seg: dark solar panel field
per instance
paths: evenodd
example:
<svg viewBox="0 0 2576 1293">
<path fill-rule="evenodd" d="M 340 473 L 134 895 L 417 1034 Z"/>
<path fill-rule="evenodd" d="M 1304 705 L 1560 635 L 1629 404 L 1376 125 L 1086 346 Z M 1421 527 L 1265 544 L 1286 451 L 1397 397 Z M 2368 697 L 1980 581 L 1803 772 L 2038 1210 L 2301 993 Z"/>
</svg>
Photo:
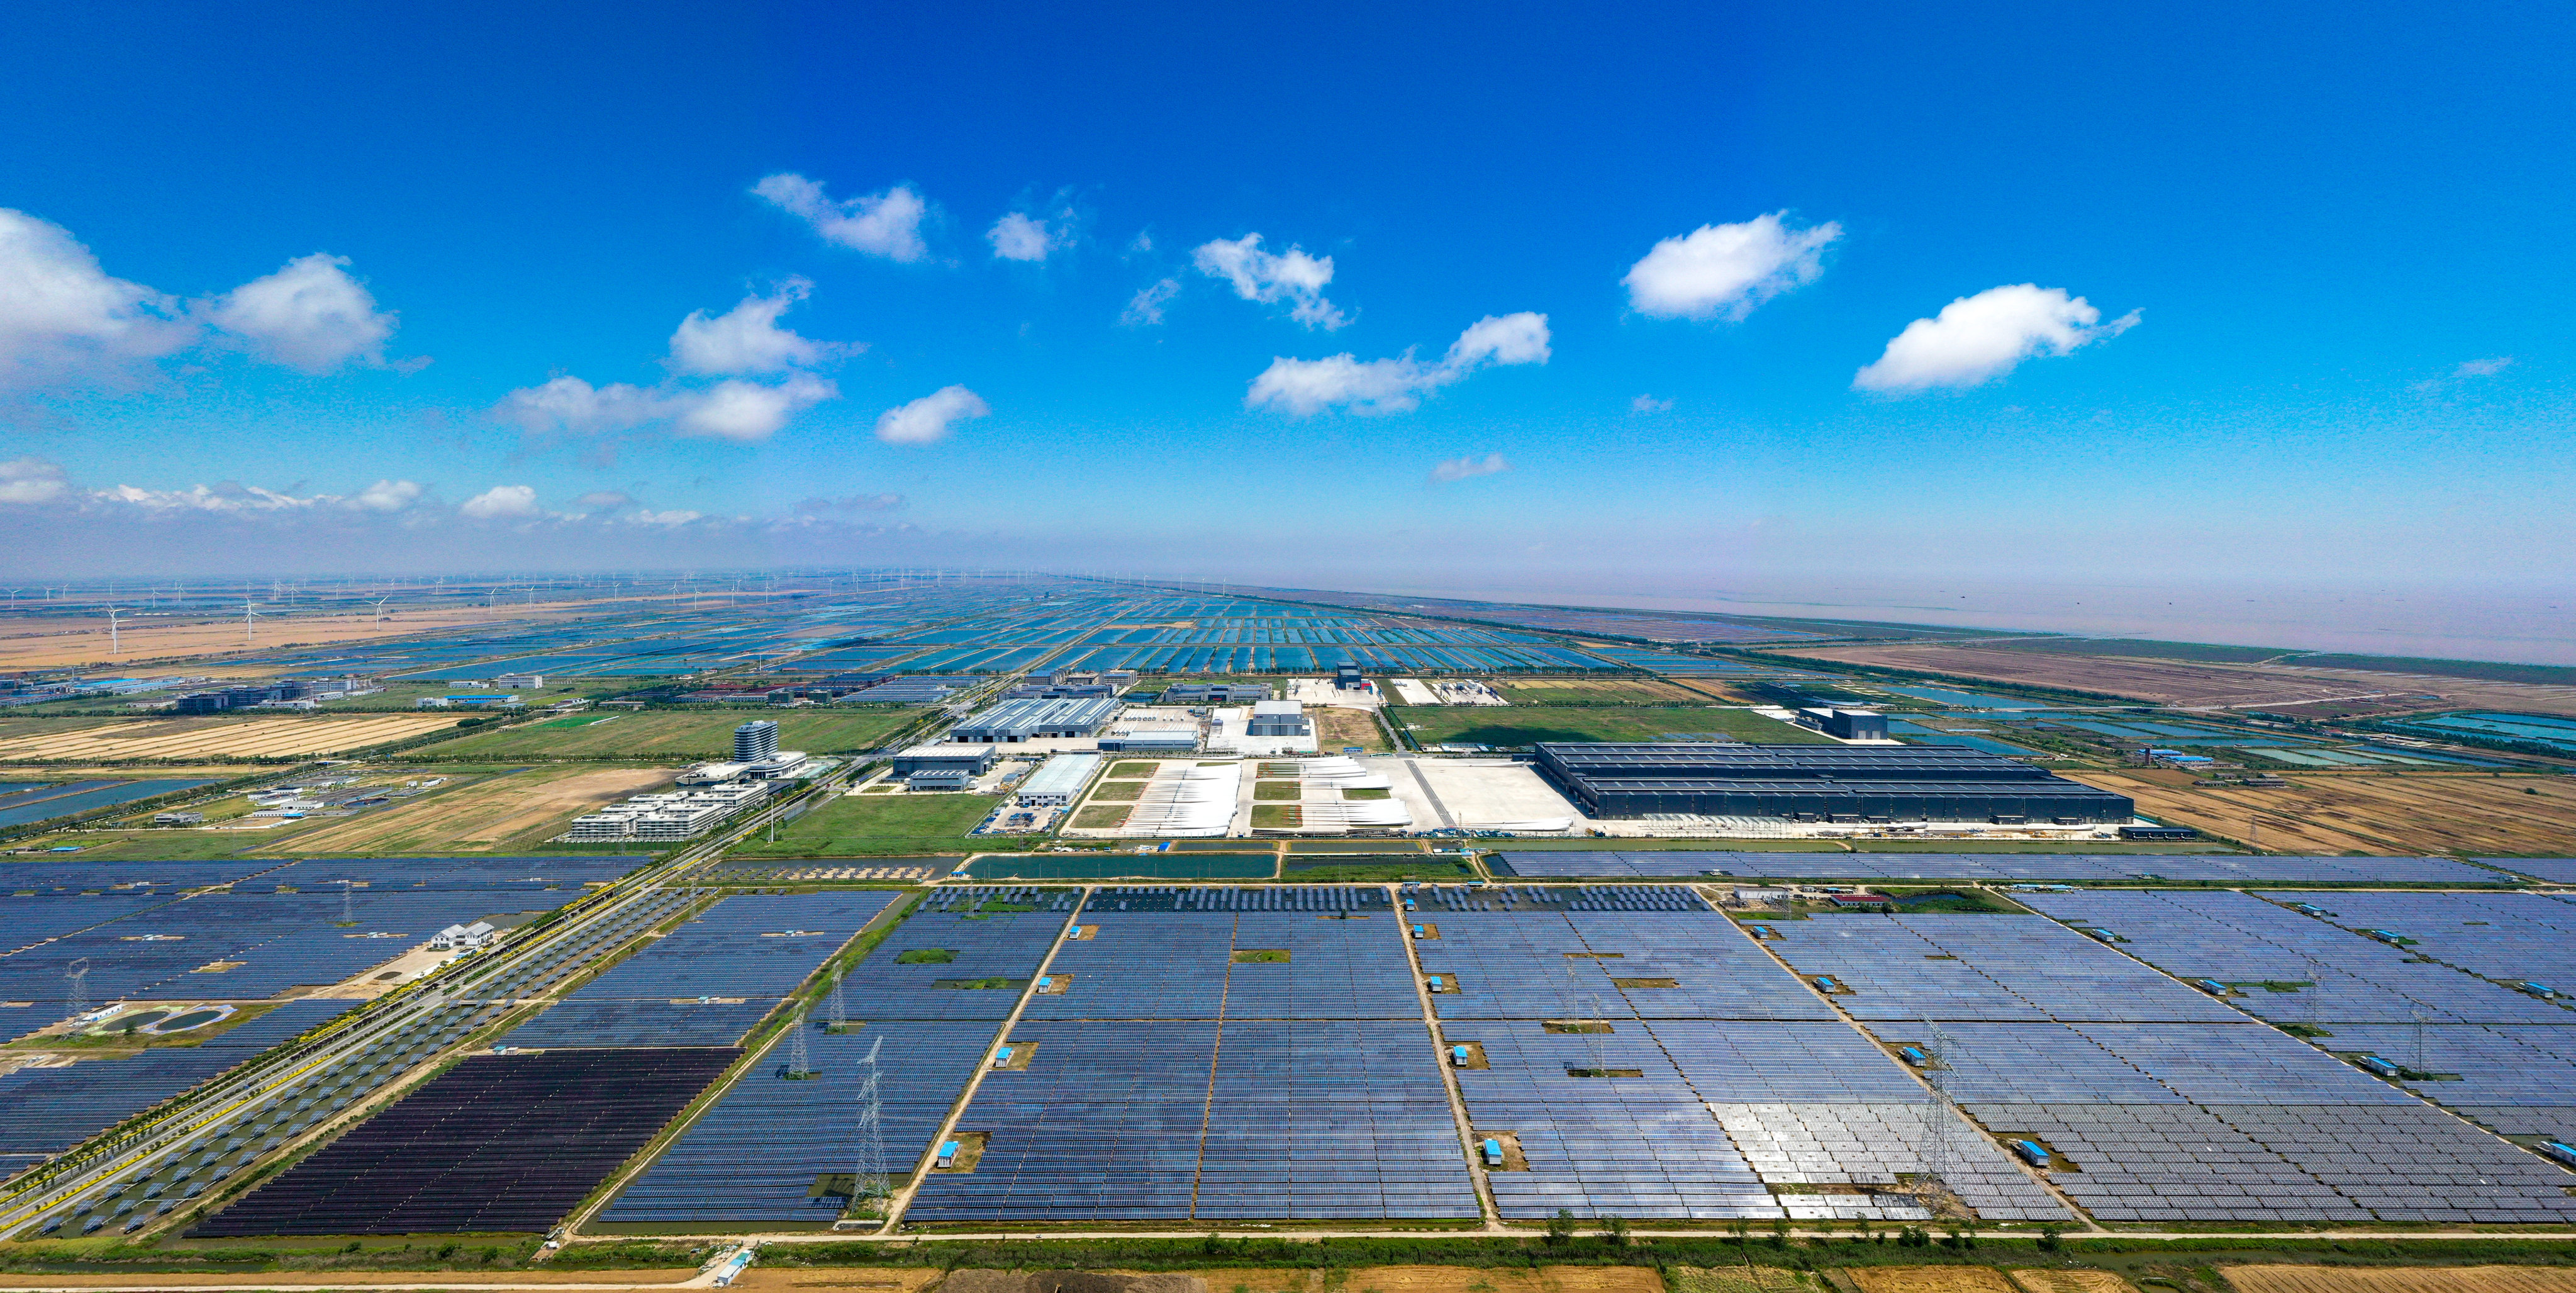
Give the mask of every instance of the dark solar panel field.
<svg viewBox="0 0 2576 1293">
<path fill-rule="evenodd" d="M 672 1050 L 577 1050 L 469 1057 L 190 1231 L 195 1236 L 536 1232 L 550 1227 L 638 1149 L 740 1054 L 728 1047 Z"/>
<path fill-rule="evenodd" d="M 303 1000 L 283 1003 L 196 1046 L 153 1048 L 127 1058 L 84 1061 L 67 1067 L 22 1069 L 0 1076 L 0 1155 L 50 1155 L 68 1149 L 99 1130 L 214 1077 L 266 1049 L 306 1031 L 358 1003 L 338 1000 Z"/>
<path fill-rule="evenodd" d="M 1676 849 L 1668 850 L 1506 850 L 1487 860 L 1495 874 L 1533 880 L 1600 879 L 1698 879 L 1712 876 L 1751 879 L 1804 879 L 1954 880 L 2004 882 L 2154 882 L 2385 884 L 2509 885 L 2514 879 L 2489 869 L 2445 858 L 2194 854 L 2040 853 L 1848 853 L 1837 851 L 1737 851 Z"/>
</svg>

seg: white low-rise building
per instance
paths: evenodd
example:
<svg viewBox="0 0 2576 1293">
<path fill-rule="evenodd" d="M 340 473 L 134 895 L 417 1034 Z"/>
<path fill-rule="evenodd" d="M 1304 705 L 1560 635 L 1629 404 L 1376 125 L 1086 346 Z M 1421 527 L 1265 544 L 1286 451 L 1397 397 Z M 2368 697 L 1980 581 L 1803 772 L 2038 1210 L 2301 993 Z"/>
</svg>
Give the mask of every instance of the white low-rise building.
<svg viewBox="0 0 2576 1293">
<path fill-rule="evenodd" d="M 477 950 L 488 946 L 497 939 L 499 931 L 488 922 L 478 921 L 470 925 L 452 924 L 434 935 L 431 940 L 432 950 Z"/>
<path fill-rule="evenodd" d="M 770 794 L 770 783 L 758 781 L 735 781 L 689 789 L 640 795 L 574 819 L 560 843 L 673 842 L 695 837 Z"/>
</svg>

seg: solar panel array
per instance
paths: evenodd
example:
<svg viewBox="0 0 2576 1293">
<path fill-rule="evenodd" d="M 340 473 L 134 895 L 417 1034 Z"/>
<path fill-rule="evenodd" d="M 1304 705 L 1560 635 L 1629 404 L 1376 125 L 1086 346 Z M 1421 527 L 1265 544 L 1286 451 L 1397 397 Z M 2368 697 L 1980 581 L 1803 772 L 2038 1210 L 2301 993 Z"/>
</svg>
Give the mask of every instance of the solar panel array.
<svg viewBox="0 0 2576 1293">
<path fill-rule="evenodd" d="M 520 1047 L 575 1047 L 732 1046 L 899 895 L 891 891 L 828 890 L 796 895 L 738 895 L 722 899 L 508 1034 L 505 1043 Z M 668 909 L 654 905 L 594 932 L 594 939 L 625 934 L 668 915 Z"/>
<path fill-rule="evenodd" d="M 190 1230 L 197 1237 L 545 1231 L 654 1135 L 740 1054 L 731 1048 L 660 1050 L 574 1050 L 470 1057 Z"/>
<path fill-rule="evenodd" d="M 2026 895 L 2022 901 L 2049 916 L 2114 933 L 2121 950 L 2184 980 L 2209 979 L 2233 987 L 2230 1005 L 2276 1023 L 2413 1022 L 2419 1014 L 2437 1023 L 2566 1023 L 2568 1012 L 2556 1006 L 2358 934 L 2246 893 L 2227 891 L 2148 891 Z M 2351 894 L 2317 891 L 2308 901 L 2338 911 Z"/>
<path fill-rule="evenodd" d="M 47 862 L 21 873 L 26 889 L 0 898 L 0 999 L 34 1001 L 40 1011 L 73 996 L 70 969 L 88 962 L 80 989 L 91 1002 L 158 997 L 260 999 L 294 987 L 334 984 L 400 955 L 449 924 L 550 909 L 580 896 L 587 882 L 623 874 L 640 858 L 541 858 L 319 859 L 290 863 Z M 186 888 L 223 884 L 230 890 L 184 895 Z"/>
<path fill-rule="evenodd" d="M 930 893 L 842 982 L 853 1026 L 835 1032 L 827 1014 L 799 1021 L 816 1077 L 786 1078 L 783 1060 L 745 1073 L 600 1214 L 611 1223 L 831 1221 L 849 1203 L 847 1194 L 817 1192 L 821 1178 L 860 1171 L 856 1093 L 863 1078 L 862 1057 L 878 1043 L 887 1168 L 901 1178 L 919 1159 L 1068 919 L 1079 890 L 976 886 Z M 949 952 L 950 959 L 904 963 L 905 952 Z"/>
<path fill-rule="evenodd" d="M 2576 884 L 2576 858 L 2478 858 L 2477 861 L 2555 884 Z"/>
<path fill-rule="evenodd" d="M 992 1042 L 993 1023 L 877 1019 L 843 1032 L 804 1023 L 812 1078 L 790 1079 L 781 1064 L 756 1067 L 745 1073 L 598 1216 L 604 1223 L 625 1224 L 832 1222 L 849 1202 L 847 1194 L 816 1191 L 823 1178 L 862 1170 L 858 1093 L 864 1074 L 863 1057 L 880 1043 L 882 1133 L 888 1167 L 898 1178 L 912 1168 Z"/>
<path fill-rule="evenodd" d="M 1487 858 L 1494 873 L 1529 879 L 1695 879 L 1714 875 L 1754 879 L 1853 879 L 2065 882 L 2070 881 L 2127 882 L 2310 883 L 2511 884 L 2514 877 L 2448 858 L 2193 854 L 2041 853 L 1850 853 L 1838 851 L 1733 851 L 1675 850 L 1508 850 Z"/>
<path fill-rule="evenodd" d="M 2400 989 L 2454 1003 L 2475 993 L 2443 995 L 2425 985 L 2486 984 L 2438 965 L 2443 981 L 2395 950 L 2244 894 L 2196 892 L 2036 895 L 2031 901 L 2051 914 L 2113 930 L 2128 941 L 2106 945 L 2032 918 L 2001 916 L 1830 917 L 1789 923 L 1774 948 L 1803 973 L 1827 974 L 1851 993 L 1837 998 L 1887 1045 L 1934 1046 L 1933 1026 L 1945 1033 L 1943 1087 L 1990 1134 L 2039 1141 L 2059 1160 L 2050 1182 L 2104 1222 L 2563 1222 L 2576 1217 L 2564 1172 L 2280 1030 L 2239 1016 L 2228 1004 L 2257 1008 L 2313 990 L 2287 970 L 2333 964 L 2343 986 L 2316 1001 L 2383 1011 L 2390 997 L 2419 1009 Z M 2224 1002 L 2148 973 L 2124 952 L 2177 961 L 2166 970 L 2243 986 Z M 2273 993 L 2264 979 L 2299 991 Z M 2321 903 L 2350 895 L 2314 893 Z"/>
<path fill-rule="evenodd" d="M 0 1155 L 47 1156 L 69 1148 L 102 1129 L 218 1075 L 245 1060 L 315 1026 L 358 1003 L 344 1000 L 302 1000 L 283 1003 L 193 1046 L 152 1048 L 126 1058 L 83 1061 L 67 1067 L 20 1069 L 0 1076 Z"/>
<path fill-rule="evenodd" d="M 1380 890 L 1330 886 L 1197 890 L 1143 885 L 1095 892 L 1047 969 L 1050 991 L 1035 991 L 1008 1044 L 1032 1048 L 1025 1066 L 987 1073 L 957 1128 L 987 1138 L 972 1171 L 929 1173 L 905 1215 L 922 1221 L 1467 1218 L 1480 1215 L 1404 951 L 1405 928 Z"/>
<path fill-rule="evenodd" d="M 1435 997 L 1444 1041 L 1478 1043 L 1491 1068 L 1457 1071 L 1480 1134 L 1511 1133 L 1528 1164 L 1489 1174 L 1496 1202 L 1507 1218 L 1543 1218 L 1569 1206 L 1579 1214 L 1699 1220 L 1750 1217 L 1917 1219 L 1929 1215 L 1897 1178 L 1920 1171 L 1924 1089 L 1887 1054 L 1842 1023 L 1826 1000 L 1793 978 L 1730 921 L 1707 908 L 1634 911 L 1620 886 L 1590 886 L 1613 910 L 1555 910 L 1528 902 L 1528 891 L 1463 891 L 1436 911 L 1438 940 L 1416 943 L 1425 971 L 1445 980 Z M 1958 1127 L 1951 1185 L 1987 1219 L 2055 1219 L 2070 1215 L 2044 1188 L 1968 1128 Z"/>
<path fill-rule="evenodd" d="M 503 1011 L 498 1007 L 453 1006 L 436 1010 L 411 1025 L 367 1043 L 352 1059 L 308 1074 L 250 1108 L 233 1113 L 218 1132 L 165 1159 L 147 1174 L 121 1178 L 56 1214 L 44 1233 L 89 1234 L 114 1224 L 129 1232 L 179 1207 L 339 1115 L 349 1106 L 434 1056 L 472 1030 L 488 1025 Z"/>
</svg>

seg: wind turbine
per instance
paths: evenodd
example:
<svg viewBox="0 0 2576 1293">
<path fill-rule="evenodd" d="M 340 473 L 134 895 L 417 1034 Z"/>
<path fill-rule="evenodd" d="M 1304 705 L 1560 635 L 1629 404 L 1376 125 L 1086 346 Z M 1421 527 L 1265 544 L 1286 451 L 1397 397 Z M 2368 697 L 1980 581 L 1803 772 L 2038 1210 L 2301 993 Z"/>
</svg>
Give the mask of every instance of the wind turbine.
<svg viewBox="0 0 2576 1293">
<path fill-rule="evenodd" d="M 245 638 L 246 644 L 255 643 L 255 632 L 254 621 L 258 617 L 253 609 L 253 599 L 245 597 Z"/>
<path fill-rule="evenodd" d="M 111 656 L 121 655 L 121 643 L 118 617 L 126 608 L 111 606 L 105 608 L 111 617 Z"/>
<path fill-rule="evenodd" d="M 383 608 L 386 602 L 390 600 L 389 595 L 378 599 L 374 604 L 375 610 L 375 619 L 370 622 L 377 623 L 384 622 L 385 616 Z"/>
</svg>

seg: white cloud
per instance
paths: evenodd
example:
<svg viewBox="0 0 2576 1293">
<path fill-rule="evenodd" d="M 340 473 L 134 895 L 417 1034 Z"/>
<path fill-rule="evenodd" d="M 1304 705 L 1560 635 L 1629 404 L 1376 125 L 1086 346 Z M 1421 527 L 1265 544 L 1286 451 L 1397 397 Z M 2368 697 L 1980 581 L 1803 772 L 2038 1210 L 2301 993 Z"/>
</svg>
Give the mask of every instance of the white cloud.
<svg viewBox="0 0 2576 1293">
<path fill-rule="evenodd" d="M 2456 379 L 2460 378 L 2494 376 L 2503 372 L 2515 362 L 2511 356 L 2466 361 L 2457 366 L 2452 375 Z"/>
<path fill-rule="evenodd" d="M 407 480 L 380 479 L 351 499 L 352 506 L 371 511 L 388 513 L 402 511 L 410 507 L 422 497 L 424 490 L 418 483 Z"/>
<path fill-rule="evenodd" d="M 536 505 L 536 492 L 532 487 L 524 485 L 498 485 L 460 504 L 459 511 L 468 518 L 489 519 L 534 517 L 541 514 Z"/>
<path fill-rule="evenodd" d="M 2084 345 L 2113 337 L 2135 325 L 2141 315 L 2136 311 L 2105 324 L 2096 308 L 2063 290 L 2027 284 L 1999 286 L 1949 303 L 1935 318 L 1915 320 L 1889 342 L 1881 358 L 1859 370 L 1852 384 L 1859 389 L 1890 392 L 1916 391 L 1937 387 L 1969 388 L 2005 375 L 2025 359 L 2038 355 L 2063 356 Z"/>
<path fill-rule="evenodd" d="M 1161 325 L 1164 321 L 1164 306 L 1182 290 L 1178 279 L 1164 278 L 1138 291 L 1120 316 L 1120 324 L 1133 327 Z"/>
<path fill-rule="evenodd" d="M 640 510 L 625 518 L 629 523 L 675 527 L 703 519 L 706 514 L 692 510 L 666 510 L 662 511 Z"/>
<path fill-rule="evenodd" d="M 1348 323 L 1347 317 L 1320 294 L 1335 274 L 1332 257 L 1310 257 L 1295 245 L 1280 255 L 1261 250 L 1262 235 L 1254 233 L 1233 241 L 1217 240 L 1203 244 L 1193 251 L 1193 263 L 1202 274 L 1228 281 L 1241 299 L 1266 303 L 1292 302 L 1291 317 L 1308 328 L 1337 329 Z"/>
<path fill-rule="evenodd" d="M 126 376 L 135 365 L 185 347 L 194 340 L 195 327 L 180 316 L 175 300 L 150 288 L 105 275 L 96 257 L 61 227 L 16 210 L 0 209 L 0 389 L 67 386 Z"/>
<path fill-rule="evenodd" d="M 1277 408 L 1293 416 L 1307 416 L 1340 406 L 1362 413 L 1398 412 L 1417 407 L 1423 395 L 1462 380 L 1487 363 L 1510 365 L 1547 362 L 1551 356 L 1547 316 L 1530 311 L 1497 317 L 1487 316 L 1463 331 L 1438 365 L 1417 362 L 1410 351 L 1399 357 L 1362 362 L 1347 353 L 1313 361 L 1279 357 L 1253 381 L 1245 399 L 1248 408 Z"/>
<path fill-rule="evenodd" d="M 298 497 L 282 492 L 227 481 L 211 487 L 199 484 L 185 490 L 151 490 L 125 484 L 89 493 L 89 499 L 101 502 L 120 503 L 155 512 L 266 513 L 308 511 L 316 507 L 343 501 L 333 496 Z"/>
<path fill-rule="evenodd" d="M 1812 281 L 1822 273 L 1821 252 L 1842 234 L 1834 221 L 1803 230 L 1787 226 L 1780 211 L 1740 223 L 1703 226 L 1689 234 L 1661 240 L 1623 278 L 1634 309 L 1648 316 L 1740 319 L 1770 299 Z"/>
<path fill-rule="evenodd" d="M 575 500 L 578 506 L 591 511 L 613 511 L 634 504 L 636 500 L 632 496 L 621 491 L 604 490 L 586 493 Z"/>
<path fill-rule="evenodd" d="M 986 237 L 993 247 L 996 258 L 1028 262 L 1042 261 L 1060 245 L 1046 221 L 1021 212 L 1012 212 L 1003 216 L 987 232 Z"/>
<path fill-rule="evenodd" d="M 533 433 L 560 431 L 576 434 L 597 434 L 627 429 L 671 415 L 666 394 L 619 382 L 597 389 L 578 377 L 559 376 L 539 386 L 512 391 L 493 410 L 495 416 Z"/>
<path fill-rule="evenodd" d="M 952 385 L 883 413 L 876 423 L 875 434 L 883 442 L 902 445 L 926 445 L 938 442 L 948 436 L 952 422 L 989 415 L 990 409 L 984 400 L 963 385 Z"/>
<path fill-rule="evenodd" d="M 378 311 L 369 291 L 346 271 L 349 259 L 317 252 L 292 261 L 273 274 L 246 283 L 212 303 L 205 312 L 209 321 L 262 359 L 310 374 L 322 374 L 354 361 L 369 366 L 384 366 L 383 346 L 396 328 L 394 315 Z"/>
<path fill-rule="evenodd" d="M 36 505 L 56 502 L 64 498 L 69 490 L 63 469 L 55 463 L 31 455 L 0 463 L 0 504 Z"/>
<path fill-rule="evenodd" d="M 1632 412 L 1644 414 L 1659 413 L 1669 411 L 1673 406 L 1673 400 L 1668 398 L 1659 400 L 1649 394 L 1641 394 L 1632 399 L 1630 407 Z"/>
<path fill-rule="evenodd" d="M 919 230 L 930 209 L 926 200 L 909 186 L 896 185 L 880 193 L 843 201 L 828 199 L 820 183 L 795 173 L 779 173 L 763 178 L 751 191 L 782 209 L 807 221 L 824 240 L 906 264 L 926 260 L 929 252 Z"/>
<path fill-rule="evenodd" d="M 1442 367 L 1461 374 L 1487 361 L 1507 365 L 1547 362 L 1551 356 L 1546 316 L 1532 312 L 1519 312 L 1504 316 L 1488 316 L 1467 328 L 1450 348 Z"/>
<path fill-rule="evenodd" d="M 1501 453 L 1495 452 L 1480 460 L 1471 456 L 1442 460 L 1431 470 L 1430 479 L 1432 483 L 1448 483 L 1479 476 L 1498 474 L 1511 470 L 1511 465 Z"/>
<path fill-rule="evenodd" d="M 811 294 L 812 284 L 799 276 L 783 281 L 771 296 L 750 296 L 723 315 L 711 318 L 703 311 L 694 311 L 681 322 L 670 341 L 670 365 L 680 373 L 710 375 L 781 372 L 792 367 L 815 367 L 865 348 L 863 344 L 816 342 L 776 325 L 781 314 Z"/>
<path fill-rule="evenodd" d="M 805 373 L 797 373 L 774 385 L 728 379 L 706 390 L 676 393 L 668 398 L 670 406 L 678 410 L 675 426 L 682 434 L 703 435 L 743 443 L 763 442 L 777 433 L 794 413 L 839 395 L 834 383 Z"/>
<path fill-rule="evenodd" d="M 885 511 L 900 509 L 906 502 L 904 495 L 893 493 L 882 493 L 873 495 L 853 495 L 838 497 L 809 497 L 796 504 L 796 512 L 811 514 L 840 511 Z"/>
</svg>

